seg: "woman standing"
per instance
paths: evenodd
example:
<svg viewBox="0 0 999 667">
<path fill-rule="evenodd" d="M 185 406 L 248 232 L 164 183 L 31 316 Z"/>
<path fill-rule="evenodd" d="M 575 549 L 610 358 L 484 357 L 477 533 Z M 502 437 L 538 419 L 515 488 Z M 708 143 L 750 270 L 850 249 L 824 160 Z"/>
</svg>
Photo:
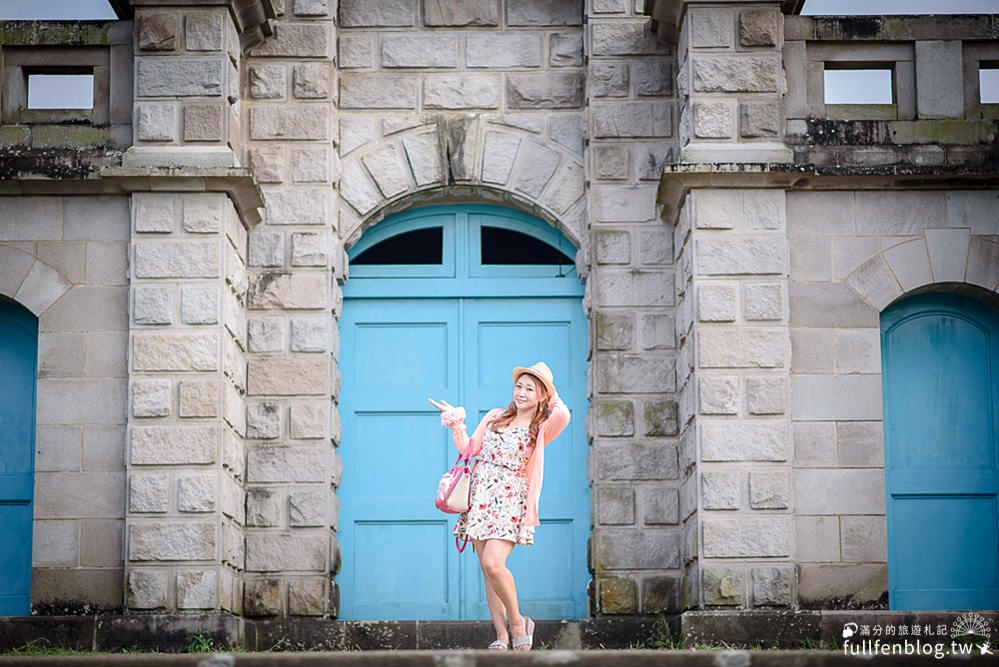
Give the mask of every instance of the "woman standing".
<svg viewBox="0 0 999 667">
<path fill-rule="evenodd" d="M 512 649 L 529 650 L 533 645 L 534 620 L 520 614 L 513 574 L 506 568 L 506 561 L 515 545 L 533 545 L 535 526 L 539 525 L 538 504 L 542 484 L 544 447 L 558 436 L 570 421 L 570 412 L 555 391 L 553 373 L 545 363 L 539 362 L 529 367 L 518 367 L 513 370 L 513 400 L 506 409 L 494 408 L 485 415 L 471 436 L 477 463 L 472 475 L 470 509 L 459 516 L 454 532 L 456 537 L 470 540 L 479 558 L 484 579 L 487 602 L 498 636 L 489 649 L 506 650 L 513 634 Z M 464 422 L 465 411 L 443 402 L 432 402 L 441 412 L 441 423 L 451 428 L 455 446 L 463 453 L 469 441 Z"/>
</svg>

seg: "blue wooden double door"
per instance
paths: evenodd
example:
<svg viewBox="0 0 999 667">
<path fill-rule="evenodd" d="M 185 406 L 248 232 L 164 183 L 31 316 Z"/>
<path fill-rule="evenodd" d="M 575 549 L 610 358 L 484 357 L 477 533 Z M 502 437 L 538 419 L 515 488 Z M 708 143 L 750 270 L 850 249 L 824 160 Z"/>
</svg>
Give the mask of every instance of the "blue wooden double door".
<svg viewBox="0 0 999 667">
<path fill-rule="evenodd" d="M 508 563 L 516 578 L 522 610 L 539 618 L 578 618 L 585 615 L 587 582 L 586 545 L 589 532 L 589 500 L 584 422 L 586 411 L 586 324 L 581 305 L 582 287 L 572 265 L 570 244 L 558 232 L 539 220 L 499 206 L 430 206 L 394 216 L 367 233 L 351 251 L 351 277 L 345 286 L 341 333 L 342 482 L 338 491 L 341 503 L 338 532 L 343 564 L 339 576 L 341 617 L 351 619 L 485 619 L 489 617 L 477 558 L 470 547 L 459 556 L 451 533 L 457 516 L 440 513 L 432 504 L 438 480 L 458 455 L 428 396 L 466 407 L 470 431 L 491 407 L 505 407 L 511 401 L 513 367 L 543 360 L 552 367 L 559 392 L 574 414 L 572 424 L 545 452 L 545 477 L 535 546 L 515 548 Z"/>
<path fill-rule="evenodd" d="M 29 614 L 30 603 L 33 502 L 33 472 L 35 416 L 35 388 L 38 322 L 34 315 L 19 305 L 0 299 L 0 616 L 24 616 Z"/>
<path fill-rule="evenodd" d="M 883 367 L 890 608 L 902 610 L 937 609 L 999 609 L 999 431 L 999 316 L 996 311 L 972 299 L 950 294 L 930 294 L 912 297 L 893 305 L 882 314 L 882 361 Z"/>
</svg>

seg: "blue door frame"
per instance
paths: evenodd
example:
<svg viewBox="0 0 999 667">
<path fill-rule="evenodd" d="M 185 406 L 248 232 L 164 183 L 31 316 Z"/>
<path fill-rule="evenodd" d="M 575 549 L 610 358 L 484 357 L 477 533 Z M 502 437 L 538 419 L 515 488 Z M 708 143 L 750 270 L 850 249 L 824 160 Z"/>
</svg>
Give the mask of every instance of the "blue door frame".
<svg viewBox="0 0 999 667">
<path fill-rule="evenodd" d="M 30 611 L 33 502 L 34 475 L 35 389 L 37 354 L 38 320 L 34 315 L 17 304 L 0 299 L 0 616 L 27 616 Z"/>
<path fill-rule="evenodd" d="M 999 468 L 999 314 L 979 302 L 952 294 L 929 294 L 908 298 L 888 308 L 881 316 L 884 409 L 888 555 L 890 608 L 901 610 L 942 609 L 999 609 L 999 512 L 997 508 Z"/>
<path fill-rule="evenodd" d="M 457 454 L 427 397 L 433 396 L 466 406 L 471 426 L 490 408 L 508 404 L 512 387 L 511 368 L 543 359 L 553 367 L 560 393 L 575 415 L 567 431 L 546 452 L 545 481 L 535 546 L 516 548 L 510 559 L 525 613 L 542 618 L 582 618 L 586 612 L 586 545 L 589 534 L 589 496 L 584 425 L 586 410 L 586 323 L 581 304 L 583 289 L 572 265 L 482 265 L 478 240 L 481 225 L 499 226 L 529 235 L 572 255 L 575 250 L 559 232 L 535 218 L 499 206 L 455 205 L 414 209 L 387 219 L 367 233 L 350 252 L 352 258 L 392 236 L 431 226 L 443 227 L 443 262 L 435 265 L 353 265 L 344 290 L 340 360 L 342 375 L 340 410 L 343 425 L 341 503 L 338 537 L 344 562 L 338 576 L 342 619 L 488 619 L 477 559 L 470 549 L 458 556 L 451 534 L 456 518 L 434 509 L 432 497 L 440 476 Z"/>
</svg>

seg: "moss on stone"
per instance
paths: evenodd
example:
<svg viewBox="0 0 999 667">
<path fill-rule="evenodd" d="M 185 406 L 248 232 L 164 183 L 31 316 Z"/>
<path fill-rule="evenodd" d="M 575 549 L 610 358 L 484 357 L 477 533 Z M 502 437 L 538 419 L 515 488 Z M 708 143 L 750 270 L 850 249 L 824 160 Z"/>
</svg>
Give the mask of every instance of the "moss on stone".
<svg viewBox="0 0 999 667">
<path fill-rule="evenodd" d="M 37 148 L 65 148 L 76 149 L 109 146 L 111 142 L 111 132 L 109 127 L 76 126 L 58 125 L 39 125 L 32 128 L 32 147 Z"/>
<path fill-rule="evenodd" d="M 0 45 L 45 45 L 60 46 L 105 45 L 110 44 L 108 30 L 112 23 L 106 22 L 75 21 L 9 21 L 0 23 Z"/>
<path fill-rule="evenodd" d="M 24 126 L 2 126 L 0 129 L 0 147 L 27 146 L 30 140 L 30 131 L 28 127 Z"/>
</svg>

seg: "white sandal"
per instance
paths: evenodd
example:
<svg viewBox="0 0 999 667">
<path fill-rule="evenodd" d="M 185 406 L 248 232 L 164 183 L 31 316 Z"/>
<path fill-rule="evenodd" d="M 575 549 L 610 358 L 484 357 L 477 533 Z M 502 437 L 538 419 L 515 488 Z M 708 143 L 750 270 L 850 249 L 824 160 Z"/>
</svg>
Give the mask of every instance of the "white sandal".
<svg viewBox="0 0 999 667">
<path fill-rule="evenodd" d="M 528 651 L 533 648 L 533 635 L 535 627 L 535 622 L 528 617 L 525 617 L 526 620 L 525 627 L 527 634 L 523 636 L 514 637 L 512 640 L 512 648 L 516 650 L 521 647 L 526 646 Z"/>
<path fill-rule="evenodd" d="M 508 645 L 505 641 L 497 639 L 491 643 L 488 647 L 489 650 L 508 650 Z"/>
</svg>

